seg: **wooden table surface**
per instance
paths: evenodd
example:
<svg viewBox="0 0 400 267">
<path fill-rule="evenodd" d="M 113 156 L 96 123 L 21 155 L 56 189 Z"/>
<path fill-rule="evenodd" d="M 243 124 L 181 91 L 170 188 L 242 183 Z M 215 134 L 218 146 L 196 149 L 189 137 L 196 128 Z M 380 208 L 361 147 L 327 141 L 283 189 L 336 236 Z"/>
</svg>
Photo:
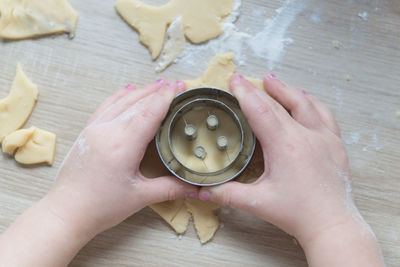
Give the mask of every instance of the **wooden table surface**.
<svg viewBox="0 0 400 267">
<path fill-rule="evenodd" d="M 400 119 L 395 115 L 400 109 L 400 4 L 398 0 L 300 0 L 301 10 L 286 27 L 285 36 L 291 39 L 280 59 L 271 66 L 265 58 L 256 56 L 250 49 L 244 51 L 247 60 L 238 69 L 242 74 L 262 77 L 272 66 L 274 72 L 289 85 L 305 90 L 323 101 L 334 113 L 340 125 L 351 162 L 355 200 L 362 214 L 374 230 L 382 248 L 383 255 L 388 266 L 398 266 L 400 258 Z M 14 76 L 17 63 L 22 63 L 26 74 L 38 85 L 40 93 L 39 100 L 26 126 L 32 125 L 55 132 L 58 137 L 55 162 L 53 166 L 22 167 L 11 158 L 0 154 L 0 231 L 4 230 L 26 209 L 43 197 L 52 185 L 64 157 L 89 118 L 100 102 L 114 91 L 130 82 L 142 86 L 161 77 L 173 80 L 200 76 L 213 55 L 205 50 L 199 50 L 201 60 L 194 62 L 181 61 L 160 75 L 153 72 L 155 67 L 146 48 L 139 44 L 137 34 L 119 18 L 113 7 L 115 1 L 69 0 L 80 14 L 76 37 L 72 40 L 60 36 L 13 42 L 0 42 L 0 97 L 6 96 Z M 275 227 L 252 216 L 236 210 L 224 208 L 220 211 L 221 227 L 212 242 L 201 247 L 192 226 L 183 237 L 177 237 L 158 215 L 146 208 L 116 227 L 98 236 L 83 249 L 70 266 L 306 266 L 306 261 L 301 248 L 286 234 Z M 244 0 L 238 25 L 241 30 L 248 31 L 277 16 L 276 9 L 288 4 L 281 0 Z M 332 41 L 339 41 L 339 50 L 332 45 Z"/>
</svg>

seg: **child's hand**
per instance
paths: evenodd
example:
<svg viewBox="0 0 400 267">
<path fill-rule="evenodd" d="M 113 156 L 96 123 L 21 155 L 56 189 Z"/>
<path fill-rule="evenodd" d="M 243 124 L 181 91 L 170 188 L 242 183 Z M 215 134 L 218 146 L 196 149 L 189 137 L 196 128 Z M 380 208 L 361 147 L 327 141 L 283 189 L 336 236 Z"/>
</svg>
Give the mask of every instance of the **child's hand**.
<svg viewBox="0 0 400 267">
<path fill-rule="evenodd" d="M 196 187 L 184 183 L 173 177 L 161 177 L 154 179 L 148 179 L 142 176 L 139 170 L 139 166 L 148 144 L 154 137 L 175 95 L 185 89 L 184 83 L 180 82 L 171 84 L 161 80 L 156 83 L 147 86 L 143 89 L 137 89 L 132 86 L 119 91 L 105 101 L 89 121 L 88 125 L 82 132 L 60 170 L 56 185 L 45 199 L 50 199 L 52 212 L 67 222 L 71 220 L 85 227 L 92 234 L 96 234 L 117 224 L 149 204 L 179 198 L 191 193 L 197 193 Z"/>
<path fill-rule="evenodd" d="M 231 182 L 211 188 L 202 188 L 199 195 L 201 199 L 213 201 L 223 205 L 228 205 L 248 212 L 276 225 L 299 240 L 306 252 L 310 265 L 323 266 L 333 266 L 327 254 L 337 252 L 332 245 L 326 254 L 323 248 L 326 243 L 317 243 L 318 253 L 307 253 L 314 248 L 311 244 L 321 236 L 329 240 L 343 244 L 343 240 L 337 234 L 326 236 L 327 231 L 335 232 L 337 228 L 340 233 L 352 229 L 343 239 L 350 240 L 354 229 L 359 233 L 360 229 L 364 229 L 368 236 L 373 239 L 368 227 L 363 221 L 352 201 L 348 160 L 344 146 L 341 140 L 338 126 L 330 111 L 313 97 L 304 92 L 289 88 L 270 74 L 264 78 L 264 86 L 269 95 L 255 87 L 240 75 L 234 75 L 231 80 L 231 88 L 239 101 L 240 105 L 263 149 L 265 164 L 265 173 L 254 184 L 244 184 L 237 182 Z M 347 227 L 343 230 L 343 225 L 352 225 L 352 228 Z M 339 259 L 336 255 L 333 260 Z"/>
</svg>

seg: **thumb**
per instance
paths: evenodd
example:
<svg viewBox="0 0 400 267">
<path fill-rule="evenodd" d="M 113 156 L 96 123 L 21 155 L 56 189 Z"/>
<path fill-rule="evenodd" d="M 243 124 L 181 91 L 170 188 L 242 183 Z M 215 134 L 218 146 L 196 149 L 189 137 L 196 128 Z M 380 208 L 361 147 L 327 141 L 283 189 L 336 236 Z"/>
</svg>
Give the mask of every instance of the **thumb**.
<svg viewBox="0 0 400 267">
<path fill-rule="evenodd" d="M 250 184 L 245 184 L 233 181 L 220 185 L 212 187 L 202 187 L 199 193 L 199 198 L 204 201 L 211 201 L 219 204 L 223 206 L 228 206 L 242 210 L 247 211 L 251 211 L 251 203 L 258 197 L 255 193 L 255 189 L 254 185 Z"/>
<path fill-rule="evenodd" d="M 152 204 L 185 197 L 192 198 L 197 198 L 198 194 L 198 189 L 197 187 L 184 182 L 175 177 L 171 176 L 162 176 L 164 177 L 152 178 L 144 178 L 143 182 L 140 184 L 141 188 L 140 191 L 145 192 L 144 200 L 148 205 Z"/>
</svg>

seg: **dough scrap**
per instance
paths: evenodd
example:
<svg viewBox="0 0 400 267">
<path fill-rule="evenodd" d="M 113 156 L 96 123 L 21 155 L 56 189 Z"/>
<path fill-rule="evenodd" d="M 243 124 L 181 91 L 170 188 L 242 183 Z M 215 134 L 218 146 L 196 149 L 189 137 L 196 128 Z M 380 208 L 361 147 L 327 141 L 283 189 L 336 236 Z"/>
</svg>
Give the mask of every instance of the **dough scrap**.
<svg viewBox="0 0 400 267">
<path fill-rule="evenodd" d="M 56 135 L 53 133 L 33 127 L 28 129 L 24 129 L 16 131 L 5 137 L 2 144 L 2 151 L 11 155 L 15 154 L 14 156 L 16 161 L 22 164 L 33 164 L 46 163 L 50 165 L 53 163 L 54 157 L 55 148 L 56 140 Z"/>
<path fill-rule="evenodd" d="M 0 143 L 3 141 L 4 137 L 23 126 L 29 117 L 32 111 L 37 100 L 38 94 L 38 90 L 36 85 L 32 83 L 29 79 L 24 73 L 20 64 L 18 64 L 17 69 L 16 75 L 13 82 L 11 90 L 9 94 L 6 98 L 0 100 Z"/>
<path fill-rule="evenodd" d="M 164 41 L 166 28 L 178 17 L 182 15 L 182 21 L 186 38 L 195 43 L 201 43 L 218 37 L 222 32 L 221 19 L 229 15 L 233 8 L 233 0 L 177 0 L 173 0 L 162 6 L 157 7 L 145 4 L 137 0 L 117 0 L 116 7 L 117 11 L 127 23 L 139 32 L 140 36 L 140 41 L 150 50 L 153 60 L 160 55 Z"/>
<path fill-rule="evenodd" d="M 219 220 L 214 211 L 219 208 L 219 205 L 211 202 L 205 202 L 198 199 L 186 199 L 185 202 L 186 207 L 190 213 L 193 217 L 195 228 L 201 243 L 205 243 L 212 239 L 219 226 Z"/>
<path fill-rule="evenodd" d="M 186 230 L 191 216 L 193 216 L 195 227 L 200 240 L 203 244 L 211 240 L 219 227 L 219 222 L 218 218 L 215 214 L 215 210 L 220 206 L 211 202 L 206 202 L 196 199 L 186 199 L 186 198 L 154 204 L 149 206 L 158 214 L 179 234 L 184 233 Z M 205 86 L 217 87 L 222 89 L 229 90 L 229 80 L 236 68 L 233 62 L 234 53 L 217 54 L 214 58 L 213 58 L 203 76 L 193 80 L 184 81 L 188 89 Z M 161 176 L 169 175 L 169 173 L 159 158 L 154 141 L 148 147 L 140 166 L 140 170 L 145 177 L 154 178 Z M 252 160 L 247 168 L 237 180 L 243 183 L 251 183 L 260 177 L 264 169 L 263 153 L 261 147 L 257 144 L 255 152 Z M 263 81 L 258 79 L 248 78 L 257 88 L 263 90 Z"/>
<path fill-rule="evenodd" d="M 22 39 L 62 32 L 69 33 L 70 37 L 73 38 L 76 27 L 78 18 L 78 16 L 76 12 L 66 0 L 0 0 L 0 37 L 6 39 Z"/>
<path fill-rule="evenodd" d="M 209 64 L 208 69 L 204 72 L 203 76 L 192 80 L 186 80 L 185 82 L 187 89 L 191 89 L 201 87 L 215 87 L 229 91 L 229 85 L 230 77 L 235 73 L 236 67 L 234 63 L 233 64 L 234 53 L 231 52 L 223 54 L 218 54 L 213 58 Z M 259 79 L 251 78 L 246 78 L 256 87 L 264 91 L 263 81 Z"/>
<path fill-rule="evenodd" d="M 177 234 L 183 234 L 187 229 L 191 215 L 186 208 L 184 199 L 177 199 L 179 200 L 168 201 L 152 205 L 151 208 L 157 213 L 174 229 Z"/>
</svg>

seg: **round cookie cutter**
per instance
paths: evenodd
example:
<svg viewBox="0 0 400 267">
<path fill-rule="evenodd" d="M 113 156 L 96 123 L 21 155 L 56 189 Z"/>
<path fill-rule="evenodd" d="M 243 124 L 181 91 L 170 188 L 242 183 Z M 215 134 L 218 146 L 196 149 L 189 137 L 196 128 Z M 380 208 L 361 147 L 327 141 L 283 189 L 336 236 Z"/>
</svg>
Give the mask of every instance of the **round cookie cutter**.
<svg viewBox="0 0 400 267">
<path fill-rule="evenodd" d="M 237 177 L 242 173 L 249 163 L 255 151 L 256 139 L 244 115 L 241 110 L 238 102 L 232 94 L 224 90 L 210 87 L 203 87 L 189 90 L 180 94 L 174 99 L 166 116 L 156 136 L 156 145 L 157 151 L 163 163 L 172 174 L 185 182 L 199 186 L 212 186 L 227 182 Z M 203 127 L 203 131 L 216 131 L 215 149 L 221 151 L 225 151 L 228 159 L 226 164 L 218 170 L 208 170 L 206 163 L 207 151 L 202 145 L 202 135 L 192 132 L 197 130 L 195 125 Z M 187 139 L 185 141 L 188 146 L 194 146 L 193 154 L 199 161 L 203 161 L 206 171 L 201 171 L 191 168 L 190 164 L 183 162 L 178 155 L 180 151 L 174 151 L 179 148 L 174 146 L 172 140 L 179 128 L 175 129 L 176 124 L 185 125 L 190 128 L 190 132 L 186 129 L 181 129 L 183 136 L 186 134 Z M 235 130 L 240 137 L 240 143 L 232 144 L 234 151 L 230 150 L 231 146 L 228 136 L 218 136 L 218 127 L 226 122 L 229 117 L 230 123 L 236 126 Z M 184 116 L 194 110 L 199 109 L 207 111 L 213 122 L 217 121 L 217 127 L 209 127 L 209 121 L 199 117 L 196 121 L 187 122 Z M 226 114 L 225 120 L 219 120 L 216 115 L 215 110 Z M 197 139 L 196 144 L 201 144 L 196 146 L 190 143 Z M 217 142 L 224 141 L 223 147 Z"/>
</svg>

